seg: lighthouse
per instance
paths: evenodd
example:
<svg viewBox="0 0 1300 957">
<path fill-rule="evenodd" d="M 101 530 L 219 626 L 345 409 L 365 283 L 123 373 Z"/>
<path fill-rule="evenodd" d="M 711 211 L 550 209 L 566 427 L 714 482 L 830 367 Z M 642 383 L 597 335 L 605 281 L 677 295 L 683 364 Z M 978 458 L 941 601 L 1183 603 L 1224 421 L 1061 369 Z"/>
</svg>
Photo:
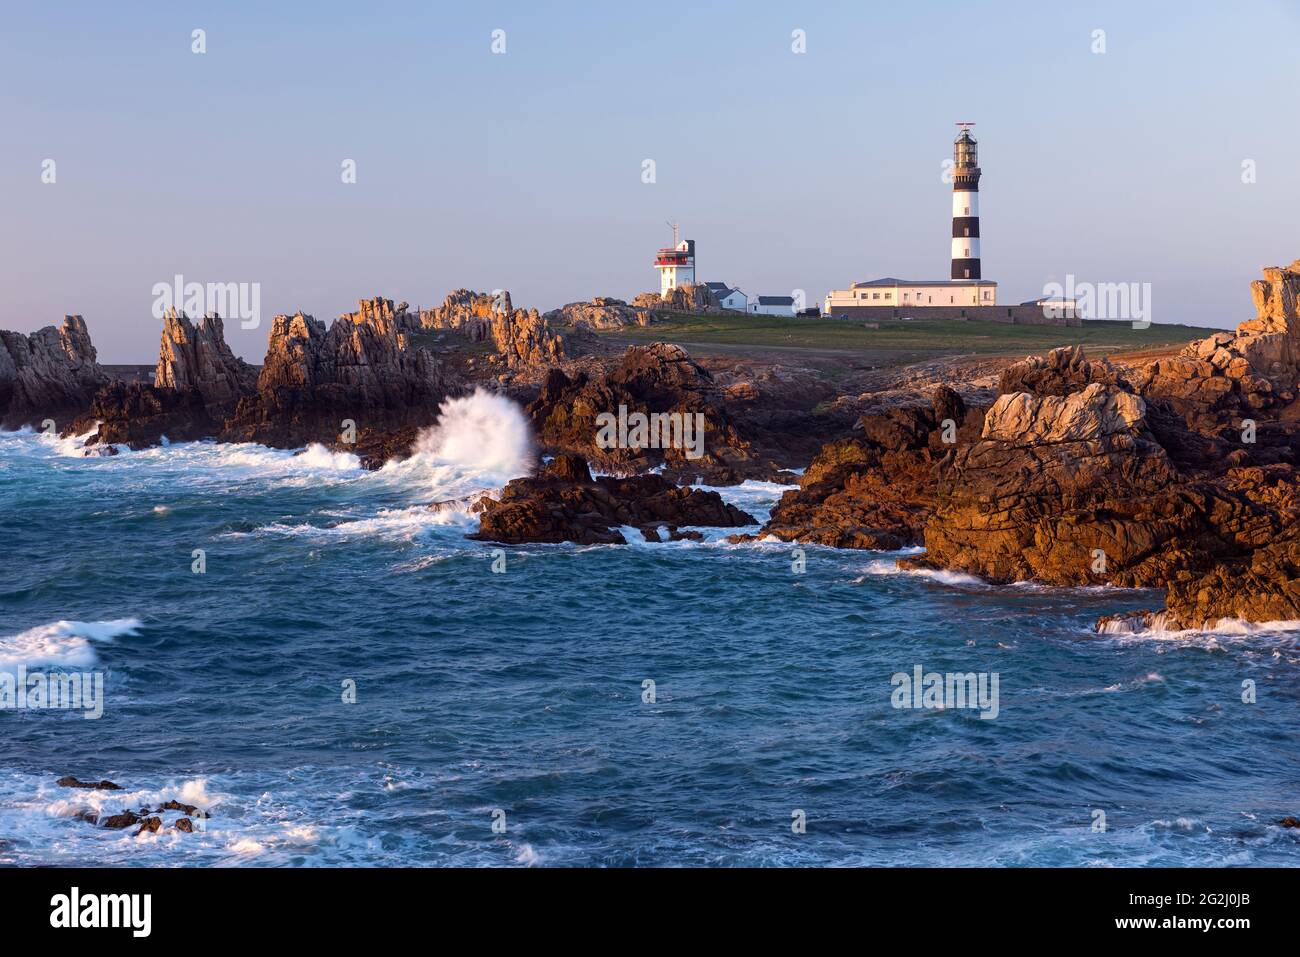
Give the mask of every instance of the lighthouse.
<svg viewBox="0 0 1300 957">
<path fill-rule="evenodd" d="M 674 289 L 680 286 L 690 286 L 695 284 L 695 240 L 680 239 L 679 225 L 670 222 L 673 232 L 673 246 L 658 249 L 654 266 L 660 272 L 661 278 L 660 294 L 665 297 Z"/>
<path fill-rule="evenodd" d="M 954 319 L 1037 325 L 1048 324 L 1074 326 L 1082 322 L 1075 317 L 1049 314 L 1040 298 L 1015 305 L 998 304 L 998 283 L 982 276 L 979 215 L 979 181 L 981 177 L 976 141 L 971 132 L 972 122 L 959 122 L 960 133 L 955 140 L 951 173 L 953 203 L 951 220 L 950 273 L 949 279 L 909 280 L 889 276 L 852 283 L 848 288 L 831 289 L 823 299 L 822 316 L 840 319 L 891 320 L 914 319 Z"/>
<path fill-rule="evenodd" d="M 981 171 L 978 165 L 977 142 L 969 131 L 975 123 L 964 122 L 956 124 L 962 129 L 954 143 L 952 234 L 951 247 L 951 280 L 977 280 L 981 279 L 978 187 Z"/>
</svg>

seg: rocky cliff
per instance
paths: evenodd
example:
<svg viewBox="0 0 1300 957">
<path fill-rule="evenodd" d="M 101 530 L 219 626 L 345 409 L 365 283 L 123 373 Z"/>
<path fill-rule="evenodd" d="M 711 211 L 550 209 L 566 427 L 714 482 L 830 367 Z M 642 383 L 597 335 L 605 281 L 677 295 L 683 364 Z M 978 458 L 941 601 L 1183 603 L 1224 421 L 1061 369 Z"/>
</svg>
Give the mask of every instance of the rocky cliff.
<svg viewBox="0 0 1300 957">
<path fill-rule="evenodd" d="M 345 419 L 355 424 L 359 441 L 376 432 L 430 424 L 437 415 L 438 404 L 452 388 L 441 366 L 427 349 L 410 344 L 407 336 L 417 321 L 407 313 L 404 302 L 395 309 L 391 300 L 377 298 L 361 301 L 357 312 L 343 315 L 331 326 L 302 313 L 276 316 L 271 326 L 266 357 L 256 384 L 256 393 L 242 399 L 221 433 L 225 441 L 254 441 L 278 447 L 294 447 L 313 442 L 335 443 L 346 430 Z"/>
<path fill-rule="evenodd" d="M 40 425 L 46 418 L 55 420 L 57 430 L 61 431 L 88 408 L 95 394 L 110 379 L 97 362 L 97 355 L 84 320 L 80 315 L 65 316 L 61 327 L 48 326 L 28 335 L 0 330 L 0 424 L 9 429 L 25 424 Z"/>
<path fill-rule="evenodd" d="M 154 383 L 111 381 L 95 395 L 88 412 L 75 421 L 70 431 L 80 434 L 95 428 L 86 445 L 92 447 L 125 444 L 136 450 L 157 444 L 165 437 L 170 441 L 190 441 L 216 436 L 240 399 L 253 393 L 257 374 L 252 366 L 234 356 L 224 338 L 224 324 L 218 316 L 208 316 L 195 325 L 189 318 L 170 309 L 165 316 Z"/>
<path fill-rule="evenodd" d="M 1168 588 L 1166 627 L 1198 627 L 1229 616 L 1255 620 L 1300 617 L 1300 588 L 1295 581 L 1295 543 L 1300 506 L 1295 465 L 1279 463 L 1190 473 L 1179 469 L 1147 425 L 1144 399 L 1094 382 L 1065 398 L 1016 393 L 1001 396 L 987 414 L 981 440 L 957 451 L 939 466 L 934 510 L 924 529 L 925 555 L 903 565 L 964 570 L 997 582 L 1031 580 L 1060 585 L 1108 585 Z"/>
<path fill-rule="evenodd" d="M 154 382 L 155 387 L 180 391 L 195 389 L 207 407 L 216 409 L 233 406 L 240 398 L 254 391 L 258 370 L 233 354 L 225 340 L 223 320 L 217 315 L 205 317 L 196 327 L 186 316 L 171 309 L 165 316 L 159 355 Z"/>
<path fill-rule="evenodd" d="M 599 377 L 580 372 L 573 379 L 560 369 L 551 369 L 537 398 L 526 408 L 544 449 L 577 453 L 606 471 L 625 475 L 664 465 L 666 474 L 685 481 L 703 478 L 710 484 L 731 484 L 747 478 L 772 478 L 780 469 L 737 431 L 725 408 L 723 391 L 717 387 L 711 374 L 697 363 L 681 347 L 668 343 L 629 347 L 623 357 Z M 627 441 L 601 447 L 601 415 L 620 416 L 620 408 L 627 414 L 690 416 L 691 442 L 662 442 L 662 435 L 639 442 L 630 429 Z"/>
<path fill-rule="evenodd" d="M 983 409 L 968 409 L 962 399 L 949 388 L 938 387 L 926 405 L 910 405 L 861 416 L 852 437 L 826 444 L 799 479 L 799 488 L 785 493 L 773 510 L 763 533 L 783 540 L 821 544 L 833 547 L 889 550 L 922 544 L 925 526 L 935 506 L 933 476 L 937 464 L 959 443 L 971 441 L 982 429 Z"/>
<path fill-rule="evenodd" d="M 508 292 L 479 293 L 459 288 L 448 296 L 440 308 L 419 311 L 418 326 L 424 329 L 447 329 L 456 331 L 475 341 L 492 343 L 498 353 L 505 357 L 507 366 L 511 368 L 529 364 L 555 362 L 565 357 L 565 346 L 563 337 L 551 330 L 549 323 L 536 309 L 514 309 Z"/>
<path fill-rule="evenodd" d="M 81 435 L 91 432 L 85 442 L 86 448 L 96 450 L 95 454 L 112 454 L 120 444 L 136 450 L 157 446 L 165 438 L 169 441 L 194 441 L 212 437 L 221 429 L 221 419 L 213 417 L 197 390 L 160 389 L 143 382 L 126 382 L 114 380 L 97 392 L 87 411 L 76 419 L 66 433 Z"/>
<path fill-rule="evenodd" d="M 1159 575 L 1171 536 L 1190 530 L 1171 491 L 1180 476 L 1147 428 L 1143 399 L 1094 382 L 1065 397 L 1004 393 L 987 412 L 979 440 L 959 447 L 938 466 L 934 511 L 923 530 L 927 553 L 917 564 L 967 571 L 997 582 L 1034 580 L 1063 585 L 1098 584 L 1134 585 Z"/>
<path fill-rule="evenodd" d="M 1300 292 L 1300 259 L 1289 266 L 1264 269 L 1265 278 L 1251 283 L 1251 291 L 1257 311 L 1256 317 L 1240 324 L 1235 331 L 1218 333 L 1187 346 L 1177 357 L 1149 364 L 1131 375 L 1132 389 L 1146 398 L 1152 409 L 1152 425 L 1156 432 L 1169 440 L 1170 453 L 1184 465 L 1199 465 L 1198 459 L 1223 459 L 1234 455 L 1242 444 L 1235 436 L 1244 420 L 1251 419 L 1262 433 L 1253 452 L 1275 444 L 1280 435 L 1293 429 L 1282 410 L 1294 407 L 1300 382 L 1300 319 L 1297 315 L 1297 296 Z"/>
<path fill-rule="evenodd" d="M 1088 363 L 1077 350 L 1062 350 L 1008 369 L 1002 385 L 1028 390 L 1003 393 L 989 411 L 979 442 L 957 450 L 937 470 L 936 507 L 925 528 L 926 555 L 912 564 L 969 571 L 997 581 L 1030 579 L 1064 585 L 1097 584 L 1168 589 L 1164 627 L 1198 627 L 1229 617 L 1259 620 L 1300 618 L 1300 584 L 1296 580 L 1300 532 L 1300 434 L 1296 396 L 1300 332 L 1296 310 L 1300 265 L 1265 270 L 1265 279 L 1251 285 L 1258 315 L 1236 328 L 1189 345 L 1174 359 L 1158 361 L 1121 374 L 1108 363 Z"/>
</svg>

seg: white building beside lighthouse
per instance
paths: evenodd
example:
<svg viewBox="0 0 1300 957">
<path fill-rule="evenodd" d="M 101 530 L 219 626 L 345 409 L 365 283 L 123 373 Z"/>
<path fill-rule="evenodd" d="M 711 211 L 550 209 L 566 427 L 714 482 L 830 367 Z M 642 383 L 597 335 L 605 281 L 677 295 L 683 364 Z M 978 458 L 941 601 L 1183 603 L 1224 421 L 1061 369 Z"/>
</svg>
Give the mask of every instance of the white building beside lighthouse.
<svg viewBox="0 0 1300 957">
<path fill-rule="evenodd" d="M 670 291 L 680 286 L 693 286 L 696 280 L 695 244 L 693 240 L 679 239 L 679 230 L 677 224 L 672 224 L 673 232 L 673 246 L 659 249 L 656 254 L 655 267 L 661 274 L 660 295 L 667 296 Z"/>
<path fill-rule="evenodd" d="M 910 280 L 888 277 L 855 283 L 847 290 L 834 290 L 827 295 L 823 312 L 830 315 L 836 307 L 847 306 L 900 307 L 904 309 L 927 308 L 989 306 L 996 305 L 997 282 L 989 280 Z"/>
<path fill-rule="evenodd" d="M 960 132 L 954 143 L 952 178 L 953 183 L 950 258 L 950 278 L 946 280 L 907 280 L 890 277 L 855 283 L 847 289 L 833 290 L 826 295 L 823 305 L 824 316 L 851 316 L 866 308 L 875 309 L 873 316 L 902 318 L 931 316 L 936 318 L 963 317 L 972 309 L 995 306 L 997 302 L 997 282 L 982 279 L 979 220 L 978 187 L 981 171 L 978 165 L 977 144 L 970 132 L 971 123 L 959 123 Z M 929 314 L 917 310 L 933 310 Z"/>
</svg>

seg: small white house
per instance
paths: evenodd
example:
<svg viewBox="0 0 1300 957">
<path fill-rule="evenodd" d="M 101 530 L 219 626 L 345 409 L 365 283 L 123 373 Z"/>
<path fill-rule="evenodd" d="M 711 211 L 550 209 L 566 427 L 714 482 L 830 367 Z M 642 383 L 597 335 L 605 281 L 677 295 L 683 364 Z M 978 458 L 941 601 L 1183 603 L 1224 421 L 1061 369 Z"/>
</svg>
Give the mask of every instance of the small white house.
<svg viewBox="0 0 1300 957">
<path fill-rule="evenodd" d="M 790 317 L 794 315 L 795 309 L 794 297 L 788 296 L 767 296 L 759 295 L 749 302 L 748 310 L 750 314 L 763 314 Z"/>
<path fill-rule="evenodd" d="M 740 289 L 730 287 L 720 282 L 709 282 L 705 284 L 718 300 L 722 308 L 733 311 L 746 312 L 748 307 L 748 297 Z"/>
</svg>

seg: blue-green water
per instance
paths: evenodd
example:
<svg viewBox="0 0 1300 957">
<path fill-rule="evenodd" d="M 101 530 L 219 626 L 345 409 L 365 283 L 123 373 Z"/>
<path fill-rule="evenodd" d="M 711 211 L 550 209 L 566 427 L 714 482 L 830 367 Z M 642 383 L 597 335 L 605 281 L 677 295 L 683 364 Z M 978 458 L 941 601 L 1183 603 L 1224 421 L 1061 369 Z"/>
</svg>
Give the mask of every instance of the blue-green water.
<svg viewBox="0 0 1300 957">
<path fill-rule="evenodd" d="M 504 573 L 492 572 L 492 546 L 463 539 L 477 524 L 461 510 L 430 511 L 424 504 L 498 485 L 512 472 L 509 456 L 488 449 L 479 462 L 426 455 L 374 474 L 318 449 L 302 456 L 251 446 L 195 444 L 85 459 L 72 442 L 12 432 L 0 437 L 0 667 L 95 668 L 107 676 L 103 718 L 36 710 L 0 712 L 0 862 L 83 864 L 774 865 L 1293 864 L 1298 835 L 1273 823 L 1300 810 L 1296 731 L 1300 650 L 1287 626 L 1239 629 L 1229 634 L 1094 636 L 1090 627 L 1100 613 L 1159 604 L 1158 594 L 988 586 L 963 576 L 898 574 L 889 555 L 808 547 L 802 574 L 785 543 L 726 544 L 724 530 L 708 530 L 706 543 L 506 548 Z M 925 671 L 998 673 L 1000 711 L 895 709 L 891 675 Z M 109 831 L 71 817 L 77 810 L 135 807 L 173 797 L 210 807 L 208 827 L 194 834 Z M 755 483 L 721 492 L 762 519 L 783 488 Z M 128 792 L 73 792 L 53 784 L 62 774 L 117 780 Z M 1241 702 L 1243 680 L 1256 682 L 1257 703 Z M 206 572 L 192 572 L 195 548 L 206 551 Z M 356 681 L 356 703 L 341 700 L 347 680 Z M 802 810 L 807 833 L 791 828 Z"/>
</svg>

